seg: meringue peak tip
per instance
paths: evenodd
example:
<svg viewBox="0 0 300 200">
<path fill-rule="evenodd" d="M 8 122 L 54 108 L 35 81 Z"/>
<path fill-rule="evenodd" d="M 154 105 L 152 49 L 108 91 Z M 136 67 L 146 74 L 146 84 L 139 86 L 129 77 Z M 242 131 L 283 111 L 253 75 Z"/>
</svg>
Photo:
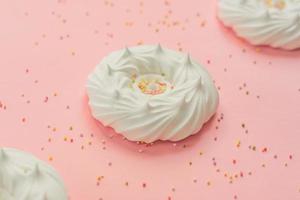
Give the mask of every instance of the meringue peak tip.
<svg viewBox="0 0 300 200">
<path fill-rule="evenodd" d="M 271 14 L 269 10 L 270 9 L 266 9 L 264 15 L 266 19 L 270 19 L 271 18 Z"/>
<path fill-rule="evenodd" d="M 189 53 L 188 52 L 185 58 L 185 64 L 188 65 L 192 65 L 192 62 L 191 57 Z"/>
<path fill-rule="evenodd" d="M 240 4 L 242 4 L 242 5 L 247 3 L 247 0 L 240 0 Z"/>
<path fill-rule="evenodd" d="M 185 95 L 179 100 L 178 105 L 179 105 L 178 108 L 180 108 L 182 106 L 186 105 L 188 103 L 187 100 L 186 95 Z"/>
<path fill-rule="evenodd" d="M 153 109 L 153 105 L 151 105 L 149 101 L 147 102 L 146 103 L 146 109 L 150 111 L 151 110 Z"/>
<path fill-rule="evenodd" d="M 119 90 L 117 89 L 115 89 L 114 92 L 114 97 L 118 99 L 120 96 L 121 95 Z"/>
<path fill-rule="evenodd" d="M 196 81 L 196 86 L 198 87 L 202 87 L 202 77 L 200 76 Z"/>
<path fill-rule="evenodd" d="M 160 43 L 158 43 L 158 45 L 156 47 L 156 52 L 158 53 L 163 52 L 163 49 Z"/>
<path fill-rule="evenodd" d="M 111 76 L 113 69 L 112 71 L 112 67 L 108 64 L 106 65 L 109 76 L 110 74 Z"/>
<path fill-rule="evenodd" d="M 0 151 L 0 161 L 2 159 L 6 159 L 8 156 L 5 150 L 3 149 L 5 148 L 1 148 Z"/>
<path fill-rule="evenodd" d="M 40 167 L 38 163 L 36 163 L 33 170 L 32 174 L 35 176 L 40 176 L 42 174 L 41 171 Z"/>
<path fill-rule="evenodd" d="M 296 23 L 300 23 L 300 13 L 297 13 L 295 16 L 295 21 Z"/>
<path fill-rule="evenodd" d="M 123 56 L 127 56 L 126 57 L 130 55 L 131 55 L 131 53 L 130 49 L 126 46 L 124 50 Z"/>
</svg>

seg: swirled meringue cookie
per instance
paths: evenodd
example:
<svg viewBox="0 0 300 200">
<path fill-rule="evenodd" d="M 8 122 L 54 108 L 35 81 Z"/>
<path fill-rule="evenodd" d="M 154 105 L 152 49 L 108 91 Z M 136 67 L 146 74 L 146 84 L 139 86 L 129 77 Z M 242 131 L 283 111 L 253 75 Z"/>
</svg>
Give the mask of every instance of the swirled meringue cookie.
<svg viewBox="0 0 300 200">
<path fill-rule="evenodd" d="M 300 47 L 300 0 L 219 0 L 218 5 L 218 16 L 225 25 L 232 28 L 240 37 L 244 38 L 254 45 L 264 45 L 290 50 L 296 49 Z"/>
<path fill-rule="evenodd" d="M 139 46 L 125 49 L 111 53 L 109 56 L 105 57 L 88 79 L 87 88 L 89 99 L 89 103 L 94 117 L 102 122 L 106 126 L 110 126 L 130 140 L 149 143 L 158 140 L 178 141 L 183 139 L 198 132 L 204 124 L 212 117 L 216 110 L 218 103 L 218 93 L 211 78 L 206 70 L 189 56 L 169 49 L 164 49 L 160 45 L 156 46 Z"/>
<path fill-rule="evenodd" d="M 0 200 L 67 200 L 67 196 L 64 187 L 63 183 L 56 172 L 50 166 L 31 155 L 27 153 L 14 149 L 8 148 L 2 148 L 0 151 Z"/>
</svg>

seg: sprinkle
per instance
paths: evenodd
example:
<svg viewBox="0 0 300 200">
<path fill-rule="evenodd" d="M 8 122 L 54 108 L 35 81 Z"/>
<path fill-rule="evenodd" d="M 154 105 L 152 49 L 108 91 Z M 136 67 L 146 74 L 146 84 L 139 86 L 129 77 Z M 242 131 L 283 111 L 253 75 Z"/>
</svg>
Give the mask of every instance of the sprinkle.
<svg viewBox="0 0 300 200">
<path fill-rule="evenodd" d="M 143 149 L 139 149 L 138 151 L 139 153 L 143 153 L 145 151 Z"/>
<path fill-rule="evenodd" d="M 145 183 L 143 183 L 142 186 L 144 188 L 146 188 L 147 184 Z"/>
<path fill-rule="evenodd" d="M 240 172 L 240 177 L 243 177 L 244 176 L 243 172 Z"/>
<path fill-rule="evenodd" d="M 53 161 L 53 157 L 51 156 L 49 156 L 48 159 L 49 161 Z"/>
<path fill-rule="evenodd" d="M 236 143 L 236 147 L 239 148 L 241 144 L 241 141 L 239 139 Z"/>
<path fill-rule="evenodd" d="M 263 154 L 264 153 L 267 152 L 267 148 L 266 147 L 262 149 Z"/>
</svg>

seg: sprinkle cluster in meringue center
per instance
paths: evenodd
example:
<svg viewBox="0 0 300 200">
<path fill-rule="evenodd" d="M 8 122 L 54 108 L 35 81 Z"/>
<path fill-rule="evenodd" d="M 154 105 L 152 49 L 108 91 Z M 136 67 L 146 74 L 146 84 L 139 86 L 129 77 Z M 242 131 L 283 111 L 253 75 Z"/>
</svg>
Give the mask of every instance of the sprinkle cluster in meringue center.
<svg viewBox="0 0 300 200">
<path fill-rule="evenodd" d="M 281 10 L 283 10 L 286 6 L 286 1 L 284 0 L 264 0 L 265 4 L 270 8 L 275 8 Z"/>
<path fill-rule="evenodd" d="M 166 80 L 165 79 L 163 75 L 155 74 L 146 74 L 138 77 L 134 76 L 133 77 L 134 89 L 148 95 L 157 95 L 162 94 L 169 90 L 173 88 L 170 83 Z"/>
</svg>

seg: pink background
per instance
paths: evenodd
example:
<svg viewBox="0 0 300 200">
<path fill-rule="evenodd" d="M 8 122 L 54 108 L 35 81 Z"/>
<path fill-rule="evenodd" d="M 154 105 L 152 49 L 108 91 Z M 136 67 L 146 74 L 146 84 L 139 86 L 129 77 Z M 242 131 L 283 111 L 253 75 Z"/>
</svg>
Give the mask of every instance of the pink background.
<svg viewBox="0 0 300 200">
<path fill-rule="evenodd" d="M 223 27 L 215 17 L 215 2 L 204 0 L 99 0 L 63 0 L 53 1 L 15 0 L 6 1 L 2 0 L 0 8 L 0 54 L 0 145 L 18 148 L 32 153 L 51 164 L 63 177 L 71 200 L 103 200 L 122 199 L 157 200 L 236 199 L 249 200 L 258 199 L 265 200 L 300 199 L 300 51 L 289 52 L 262 47 L 256 48 L 235 37 L 231 31 Z M 188 52 L 196 59 L 203 63 L 214 78 L 220 93 L 220 104 L 217 114 L 200 133 L 174 145 L 168 142 L 160 142 L 150 146 L 125 141 L 110 129 L 106 129 L 91 117 L 87 102 L 85 87 L 87 76 L 101 59 L 110 52 L 124 47 L 140 44 L 155 44 L 160 42 L 165 47 Z"/>
</svg>

